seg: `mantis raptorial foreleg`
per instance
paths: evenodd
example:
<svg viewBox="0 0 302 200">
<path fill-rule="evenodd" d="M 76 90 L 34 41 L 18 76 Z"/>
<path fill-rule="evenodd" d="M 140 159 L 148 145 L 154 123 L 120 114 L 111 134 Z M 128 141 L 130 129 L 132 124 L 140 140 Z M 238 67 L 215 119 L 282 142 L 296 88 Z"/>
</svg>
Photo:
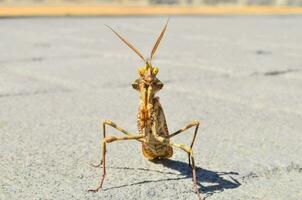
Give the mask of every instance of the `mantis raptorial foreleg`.
<svg viewBox="0 0 302 200">
<path fill-rule="evenodd" d="M 192 149 L 195 141 L 199 126 L 200 123 L 198 121 L 194 121 L 192 122 L 175 132 L 169 135 L 168 138 L 174 137 L 175 136 L 195 126 L 195 129 L 192 141 L 190 147 L 190 149 Z M 191 164 L 190 152 L 189 154 L 188 152 L 188 158 L 189 166 L 192 167 Z"/>
<path fill-rule="evenodd" d="M 103 124 L 103 137 L 104 137 L 102 141 L 102 157 L 101 162 L 99 165 L 103 164 L 103 172 L 99 186 L 95 189 L 92 189 L 88 191 L 96 192 L 102 188 L 106 173 L 106 144 L 109 143 L 116 141 L 129 140 L 136 140 L 141 141 L 141 139 L 145 136 L 141 135 L 136 135 L 138 136 L 132 135 L 123 129 L 117 126 L 117 125 L 110 121 L 104 121 Z M 119 137 L 111 136 L 106 136 L 106 131 L 105 126 L 106 124 L 111 126 L 124 133 L 128 135 L 126 136 Z"/>
<path fill-rule="evenodd" d="M 134 135 L 120 127 L 111 121 L 109 120 L 105 120 L 105 122 L 104 120 L 102 124 L 103 130 L 103 139 L 107 138 L 106 137 L 106 125 L 108 125 L 116 129 L 125 134 L 129 136 L 134 136 Z M 102 165 L 103 161 L 102 158 L 100 162 L 101 163 L 95 164 L 90 164 L 91 166 L 96 167 L 100 167 Z"/>
</svg>

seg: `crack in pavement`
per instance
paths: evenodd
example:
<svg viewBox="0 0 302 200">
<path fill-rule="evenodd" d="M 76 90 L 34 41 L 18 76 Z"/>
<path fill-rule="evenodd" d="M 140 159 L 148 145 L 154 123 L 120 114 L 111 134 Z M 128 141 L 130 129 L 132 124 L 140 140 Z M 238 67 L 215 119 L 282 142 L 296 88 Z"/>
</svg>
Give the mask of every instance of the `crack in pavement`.
<svg viewBox="0 0 302 200">
<path fill-rule="evenodd" d="M 267 76 L 276 76 L 285 74 L 294 72 L 298 72 L 302 70 L 299 69 L 287 69 L 283 70 L 277 70 L 269 71 L 261 73 L 259 72 L 255 72 L 249 75 L 252 76 L 262 75 Z"/>
<path fill-rule="evenodd" d="M 246 183 L 251 180 L 259 178 L 270 178 L 278 174 L 282 175 L 283 174 L 288 174 L 293 172 L 302 173 L 302 166 L 298 164 L 292 163 L 291 164 L 285 167 L 275 167 L 269 170 L 265 170 L 257 173 L 252 171 L 245 175 L 240 177 L 241 181 L 245 183 Z"/>
</svg>

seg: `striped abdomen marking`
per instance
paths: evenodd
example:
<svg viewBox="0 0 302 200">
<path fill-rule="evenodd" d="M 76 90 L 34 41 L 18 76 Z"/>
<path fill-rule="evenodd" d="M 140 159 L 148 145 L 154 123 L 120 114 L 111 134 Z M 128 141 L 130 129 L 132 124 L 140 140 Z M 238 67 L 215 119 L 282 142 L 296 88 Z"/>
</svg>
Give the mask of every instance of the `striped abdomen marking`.
<svg viewBox="0 0 302 200">
<path fill-rule="evenodd" d="M 173 153 L 173 148 L 171 146 L 163 145 L 161 144 L 152 146 L 152 147 L 145 144 L 142 144 L 142 148 L 143 154 L 147 159 L 151 160 L 159 158 L 168 158 L 172 157 Z"/>
<path fill-rule="evenodd" d="M 155 140 L 156 136 L 166 137 L 169 135 L 165 117 L 163 110 L 159 102 L 159 101 L 158 97 L 154 98 L 154 102 L 152 111 L 149 123 L 146 124 L 150 125 L 146 127 L 142 130 L 141 128 L 142 133 L 144 129 L 145 133 L 142 134 L 145 134 L 146 138 L 145 138 L 147 142 L 142 144 L 142 148 L 143 154 L 146 158 L 152 160 L 152 159 L 161 158 L 168 158 L 172 157 L 173 153 L 173 149 L 170 145 L 164 144 L 159 141 Z M 155 133 L 154 131 L 154 124 L 156 128 Z M 142 123 L 138 123 L 139 126 Z"/>
</svg>

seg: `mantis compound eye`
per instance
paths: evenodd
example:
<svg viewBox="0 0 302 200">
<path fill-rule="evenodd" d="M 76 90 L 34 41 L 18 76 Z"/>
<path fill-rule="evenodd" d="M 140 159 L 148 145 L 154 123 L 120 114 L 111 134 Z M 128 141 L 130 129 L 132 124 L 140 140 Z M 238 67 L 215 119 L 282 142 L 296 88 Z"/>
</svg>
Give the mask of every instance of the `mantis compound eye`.
<svg viewBox="0 0 302 200">
<path fill-rule="evenodd" d="M 157 74 L 159 70 L 157 67 L 154 67 L 152 72 L 154 75 L 158 75 Z"/>
<path fill-rule="evenodd" d="M 133 89 L 138 90 L 139 90 L 139 79 L 136 79 L 132 84 Z"/>
<path fill-rule="evenodd" d="M 145 73 L 145 67 L 140 67 L 138 70 L 140 76 L 143 76 Z"/>
</svg>

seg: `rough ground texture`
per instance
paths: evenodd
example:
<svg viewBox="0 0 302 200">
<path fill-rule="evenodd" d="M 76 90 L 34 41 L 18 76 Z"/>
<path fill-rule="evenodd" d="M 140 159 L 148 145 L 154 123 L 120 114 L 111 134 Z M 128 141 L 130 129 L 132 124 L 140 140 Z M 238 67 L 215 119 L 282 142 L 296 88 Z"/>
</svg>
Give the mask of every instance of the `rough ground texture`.
<svg viewBox="0 0 302 200">
<path fill-rule="evenodd" d="M 107 174 L 103 191 L 89 194 L 86 190 L 96 187 L 101 175 L 101 169 L 91 168 L 88 163 L 100 161 L 101 120 L 110 119 L 131 132 L 136 133 L 136 114 L 139 96 L 129 85 L 137 76 L 137 68 L 143 64 L 137 56 L 116 38 L 103 24 L 111 25 L 130 39 L 145 55 L 149 55 L 150 50 L 166 19 L 160 17 L 132 18 L 56 18 L 0 19 L 0 199 L 198 199 L 192 190 L 191 173 L 187 164 L 187 154 L 176 149 L 172 160 L 151 163 L 143 158 L 140 144 L 133 141 L 117 142 L 108 145 Z M 196 118 L 202 122 L 194 149 L 196 158 L 198 181 L 201 186 L 200 190 L 210 200 L 262 199 L 297 200 L 302 198 L 302 45 L 302 16 L 259 16 L 255 17 L 172 17 L 167 33 L 154 61 L 160 69 L 159 77 L 166 86 L 158 93 L 165 111 L 170 131 L 175 131 Z M 189 144 L 192 138 L 192 129 L 174 139 L 179 143 Z M 108 135 L 121 135 L 116 131 L 109 129 Z"/>
</svg>

